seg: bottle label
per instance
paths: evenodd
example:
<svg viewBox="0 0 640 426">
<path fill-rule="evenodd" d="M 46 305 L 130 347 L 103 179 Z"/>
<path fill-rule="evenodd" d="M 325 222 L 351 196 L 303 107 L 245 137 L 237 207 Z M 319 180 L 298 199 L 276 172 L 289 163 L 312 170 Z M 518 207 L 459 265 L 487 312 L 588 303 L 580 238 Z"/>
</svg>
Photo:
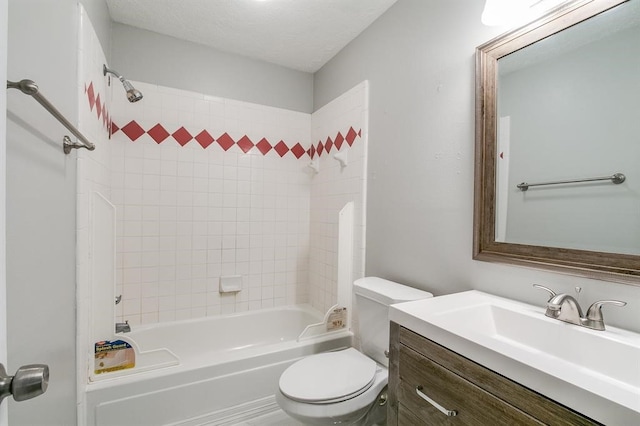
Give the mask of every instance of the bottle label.
<svg viewBox="0 0 640 426">
<path fill-rule="evenodd" d="M 135 352 L 129 343 L 120 340 L 114 341 L 102 341 L 95 343 L 95 356 L 94 373 L 98 374 L 126 369 L 135 367 Z"/>
</svg>

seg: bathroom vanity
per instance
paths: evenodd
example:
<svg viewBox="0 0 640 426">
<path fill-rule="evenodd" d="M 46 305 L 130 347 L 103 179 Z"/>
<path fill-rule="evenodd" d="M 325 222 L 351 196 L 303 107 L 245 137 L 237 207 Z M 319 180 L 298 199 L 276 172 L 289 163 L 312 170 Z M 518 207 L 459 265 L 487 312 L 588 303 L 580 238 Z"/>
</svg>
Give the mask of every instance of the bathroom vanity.
<svg viewBox="0 0 640 426">
<path fill-rule="evenodd" d="M 563 425 L 593 425 L 598 423 L 512 381 L 434 342 L 395 323 L 391 323 L 388 426 L 452 424 L 469 425 L 503 424 L 534 425 L 544 424 Z M 429 398 L 444 410 L 440 410 L 425 398 Z"/>
<path fill-rule="evenodd" d="M 605 331 L 596 331 L 546 317 L 543 308 L 477 291 L 470 291 L 391 306 L 389 315 L 390 327 L 388 417 L 389 426 L 454 424 L 467 425 L 501 424 L 506 425 L 553 425 L 640 424 L 640 334 L 608 326 Z"/>
</svg>

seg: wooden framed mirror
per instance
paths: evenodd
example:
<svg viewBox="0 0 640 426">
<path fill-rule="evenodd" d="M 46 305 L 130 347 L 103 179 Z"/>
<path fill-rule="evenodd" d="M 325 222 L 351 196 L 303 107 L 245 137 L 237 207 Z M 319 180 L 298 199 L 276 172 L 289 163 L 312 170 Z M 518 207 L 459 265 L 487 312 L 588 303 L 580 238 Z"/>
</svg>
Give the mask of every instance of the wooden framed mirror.
<svg viewBox="0 0 640 426">
<path fill-rule="evenodd" d="M 473 259 L 506 263 L 539 268 L 604 280 L 640 285 L 640 123 L 640 0 L 580 0 L 565 3 L 533 22 L 479 46 L 476 52 L 476 131 Z M 617 185 L 606 179 L 624 173 L 625 179 Z"/>
</svg>

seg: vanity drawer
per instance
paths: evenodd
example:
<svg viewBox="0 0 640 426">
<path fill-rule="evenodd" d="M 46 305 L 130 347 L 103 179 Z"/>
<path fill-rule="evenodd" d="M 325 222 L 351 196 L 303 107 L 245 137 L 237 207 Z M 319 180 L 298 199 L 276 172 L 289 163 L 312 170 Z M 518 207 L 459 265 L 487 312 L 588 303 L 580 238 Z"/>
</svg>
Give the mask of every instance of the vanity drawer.
<svg viewBox="0 0 640 426">
<path fill-rule="evenodd" d="M 405 328 L 392 324 L 393 336 L 397 341 L 391 343 L 392 355 L 390 364 L 391 376 L 395 376 L 393 372 L 397 368 L 399 372 L 398 403 L 408 405 L 404 397 L 416 402 L 418 397 L 414 386 L 422 385 L 426 390 L 426 385 L 416 382 L 414 378 L 421 374 L 421 378 L 435 372 L 439 374 L 438 379 L 444 381 L 450 378 L 453 386 L 465 389 L 453 393 L 461 395 L 464 408 L 475 406 L 476 396 L 472 397 L 469 388 L 481 392 L 476 394 L 484 399 L 486 394 L 491 397 L 489 405 L 479 405 L 478 409 L 488 411 L 495 399 L 510 408 L 526 415 L 528 419 L 555 426 L 599 425 L 600 424 L 560 404 L 484 367 Z M 440 402 L 426 391 L 422 391 L 450 410 L 458 409 Z M 500 410 L 504 406 L 499 403 L 496 407 Z M 396 378 L 390 377 L 390 384 Z M 398 360 L 397 364 L 393 361 L 396 356 Z M 466 387 L 458 383 L 466 383 Z M 526 424 L 541 424 L 539 423 L 522 423 Z M 436 413 L 445 416 L 434 409 Z"/>
<path fill-rule="evenodd" d="M 405 346 L 401 345 L 399 359 L 400 385 L 398 395 L 399 403 L 403 405 L 416 417 L 422 420 L 422 424 L 437 425 L 441 424 L 446 425 L 539 425 L 544 424 L 464 379 Z M 437 403 L 448 410 L 456 410 L 458 415 L 450 417 L 440 411 L 420 396 L 418 391 L 429 397 Z M 405 414 L 399 417 L 400 424 L 412 424 L 402 422 L 401 417 L 409 415 Z"/>
</svg>

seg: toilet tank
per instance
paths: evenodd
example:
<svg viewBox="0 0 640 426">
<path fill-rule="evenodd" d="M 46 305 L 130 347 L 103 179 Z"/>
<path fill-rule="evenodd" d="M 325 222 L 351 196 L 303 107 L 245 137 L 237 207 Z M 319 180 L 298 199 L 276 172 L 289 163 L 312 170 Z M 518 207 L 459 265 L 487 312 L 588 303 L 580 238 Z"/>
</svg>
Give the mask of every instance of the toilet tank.
<svg viewBox="0 0 640 426">
<path fill-rule="evenodd" d="M 380 278 L 374 277 L 366 277 L 354 281 L 354 289 L 358 319 L 358 332 L 361 343 L 361 352 L 383 365 L 388 366 L 388 360 L 385 354 L 389 345 L 389 308 L 391 304 L 434 297 L 431 293 Z"/>
</svg>

